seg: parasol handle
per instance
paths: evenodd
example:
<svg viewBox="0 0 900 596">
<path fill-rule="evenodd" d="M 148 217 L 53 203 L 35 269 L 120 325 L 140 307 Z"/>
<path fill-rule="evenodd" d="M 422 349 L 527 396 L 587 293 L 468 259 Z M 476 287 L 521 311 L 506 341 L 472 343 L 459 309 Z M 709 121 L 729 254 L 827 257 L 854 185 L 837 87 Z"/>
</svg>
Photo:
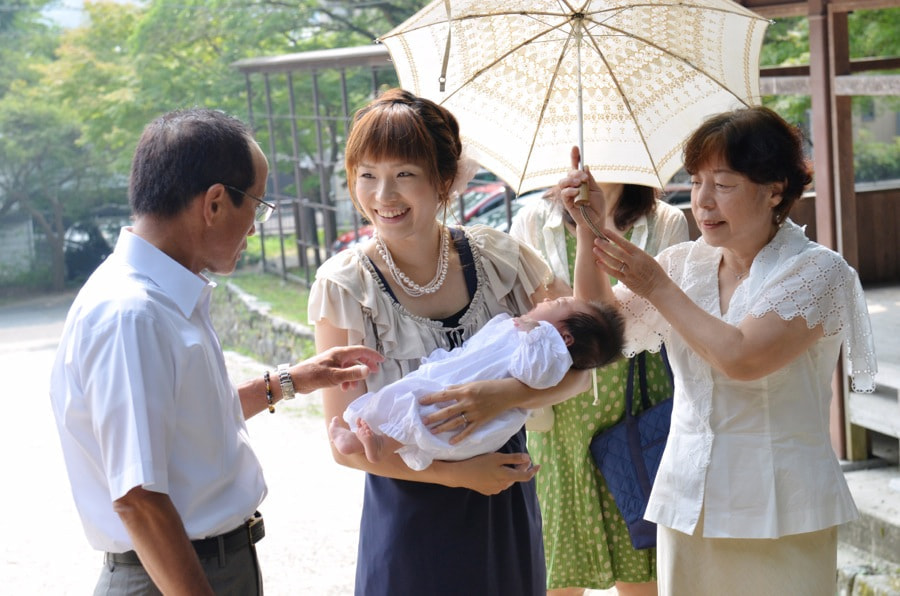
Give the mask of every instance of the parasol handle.
<svg viewBox="0 0 900 596">
<path fill-rule="evenodd" d="M 574 205 L 589 205 L 589 191 L 587 181 L 580 186 L 579 191 L 579 196 L 574 199 Z"/>
</svg>

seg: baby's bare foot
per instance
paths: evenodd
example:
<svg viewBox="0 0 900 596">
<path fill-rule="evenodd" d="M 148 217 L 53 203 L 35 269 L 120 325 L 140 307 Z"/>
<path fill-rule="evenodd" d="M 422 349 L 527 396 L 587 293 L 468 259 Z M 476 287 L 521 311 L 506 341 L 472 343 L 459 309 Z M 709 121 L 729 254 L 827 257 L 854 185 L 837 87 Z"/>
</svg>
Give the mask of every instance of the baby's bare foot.
<svg viewBox="0 0 900 596">
<path fill-rule="evenodd" d="M 365 448 L 355 434 L 342 424 L 342 419 L 336 415 L 330 422 L 328 431 L 331 440 L 340 453 L 345 455 L 349 455 L 362 452 Z"/>
<path fill-rule="evenodd" d="M 383 455 L 384 440 L 382 435 L 376 434 L 364 420 L 361 419 L 357 421 L 358 428 L 355 434 L 364 447 L 367 459 L 372 463 L 376 463 L 380 461 Z"/>
</svg>

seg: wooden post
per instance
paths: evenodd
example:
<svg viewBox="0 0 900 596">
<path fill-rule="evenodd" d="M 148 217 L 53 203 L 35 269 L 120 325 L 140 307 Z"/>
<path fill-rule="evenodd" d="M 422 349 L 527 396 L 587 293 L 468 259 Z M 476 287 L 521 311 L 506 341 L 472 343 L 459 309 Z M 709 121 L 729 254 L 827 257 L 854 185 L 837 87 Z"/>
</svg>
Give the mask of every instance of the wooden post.
<svg viewBox="0 0 900 596">
<path fill-rule="evenodd" d="M 848 263 L 859 270 L 859 253 L 854 161 L 851 95 L 836 95 L 833 78 L 830 86 L 833 100 L 831 114 L 832 121 L 834 202 L 836 247 Z M 836 453 L 849 460 L 860 460 L 868 458 L 868 433 L 865 428 L 851 424 L 847 415 L 848 401 L 851 397 L 848 380 L 844 370 L 843 349 L 837 372 L 839 376 L 837 386 L 840 391 L 834 395 L 831 414 L 832 424 L 832 444 L 836 436 L 843 438 L 837 442 L 843 448 Z M 833 5 L 828 5 L 830 49 L 830 60 L 834 77 L 851 74 L 849 50 L 848 12 L 835 12 Z"/>
</svg>

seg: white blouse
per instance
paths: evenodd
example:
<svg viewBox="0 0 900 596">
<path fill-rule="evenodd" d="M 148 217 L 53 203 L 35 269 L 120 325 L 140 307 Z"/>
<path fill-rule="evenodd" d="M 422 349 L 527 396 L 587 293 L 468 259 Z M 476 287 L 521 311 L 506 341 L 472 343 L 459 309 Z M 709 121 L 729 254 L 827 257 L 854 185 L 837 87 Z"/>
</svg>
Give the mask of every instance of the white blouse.
<svg viewBox="0 0 900 596">
<path fill-rule="evenodd" d="M 657 351 L 664 341 L 675 376 L 675 397 L 671 430 L 645 516 L 649 520 L 685 533 L 692 533 L 703 509 L 705 537 L 770 538 L 818 530 L 855 519 L 858 514 L 829 439 L 829 406 L 832 398 L 831 379 L 843 342 L 856 391 L 873 391 L 876 368 L 873 339 L 864 295 L 856 272 L 836 253 L 807 239 L 803 229 L 788 220 L 756 257 L 746 280 L 736 289 L 725 315 L 720 311 L 717 279 L 722 249 L 709 246 L 702 239 L 673 246 L 658 255 L 658 261 L 677 284 L 701 309 L 735 326 L 748 316 L 761 317 L 772 311 L 786 321 L 801 315 L 810 328 L 822 324 L 825 335 L 808 350 L 771 375 L 749 381 L 736 381 L 719 372 L 692 351 L 651 304 L 620 283 L 614 288 L 627 321 L 626 352 Z"/>
</svg>

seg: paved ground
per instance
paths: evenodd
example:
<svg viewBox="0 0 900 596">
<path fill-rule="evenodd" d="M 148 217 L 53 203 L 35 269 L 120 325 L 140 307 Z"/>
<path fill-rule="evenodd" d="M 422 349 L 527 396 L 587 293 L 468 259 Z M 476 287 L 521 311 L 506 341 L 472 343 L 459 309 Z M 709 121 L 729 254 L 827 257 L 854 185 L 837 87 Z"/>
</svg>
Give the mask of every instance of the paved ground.
<svg viewBox="0 0 900 596">
<path fill-rule="evenodd" d="M 0 425 L 0 463 L 5 480 L 0 496 L 0 507 L 6 514 L 0 558 L 0 578 L 3 594 L 85 594 L 91 592 L 102 558 L 87 546 L 71 499 L 48 399 L 48 374 L 70 296 L 56 296 L 0 308 L 0 372 L 9 416 Z M 296 399 L 273 415 L 262 413 L 249 422 L 252 439 L 265 468 L 270 492 L 262 508 L 266 520 L 267 536 L 258 546 L 268 595 L 352 595 L 358 517 L 361 505 L 362 473 L 336 466 L 330 456 L 316 396 Z M 881 360 L 900 361 L 900 288 L 867 291 Z M 236 381 L 262 372 L 263 364 L 229 353 L 229 370 Z"/>
</svg>

